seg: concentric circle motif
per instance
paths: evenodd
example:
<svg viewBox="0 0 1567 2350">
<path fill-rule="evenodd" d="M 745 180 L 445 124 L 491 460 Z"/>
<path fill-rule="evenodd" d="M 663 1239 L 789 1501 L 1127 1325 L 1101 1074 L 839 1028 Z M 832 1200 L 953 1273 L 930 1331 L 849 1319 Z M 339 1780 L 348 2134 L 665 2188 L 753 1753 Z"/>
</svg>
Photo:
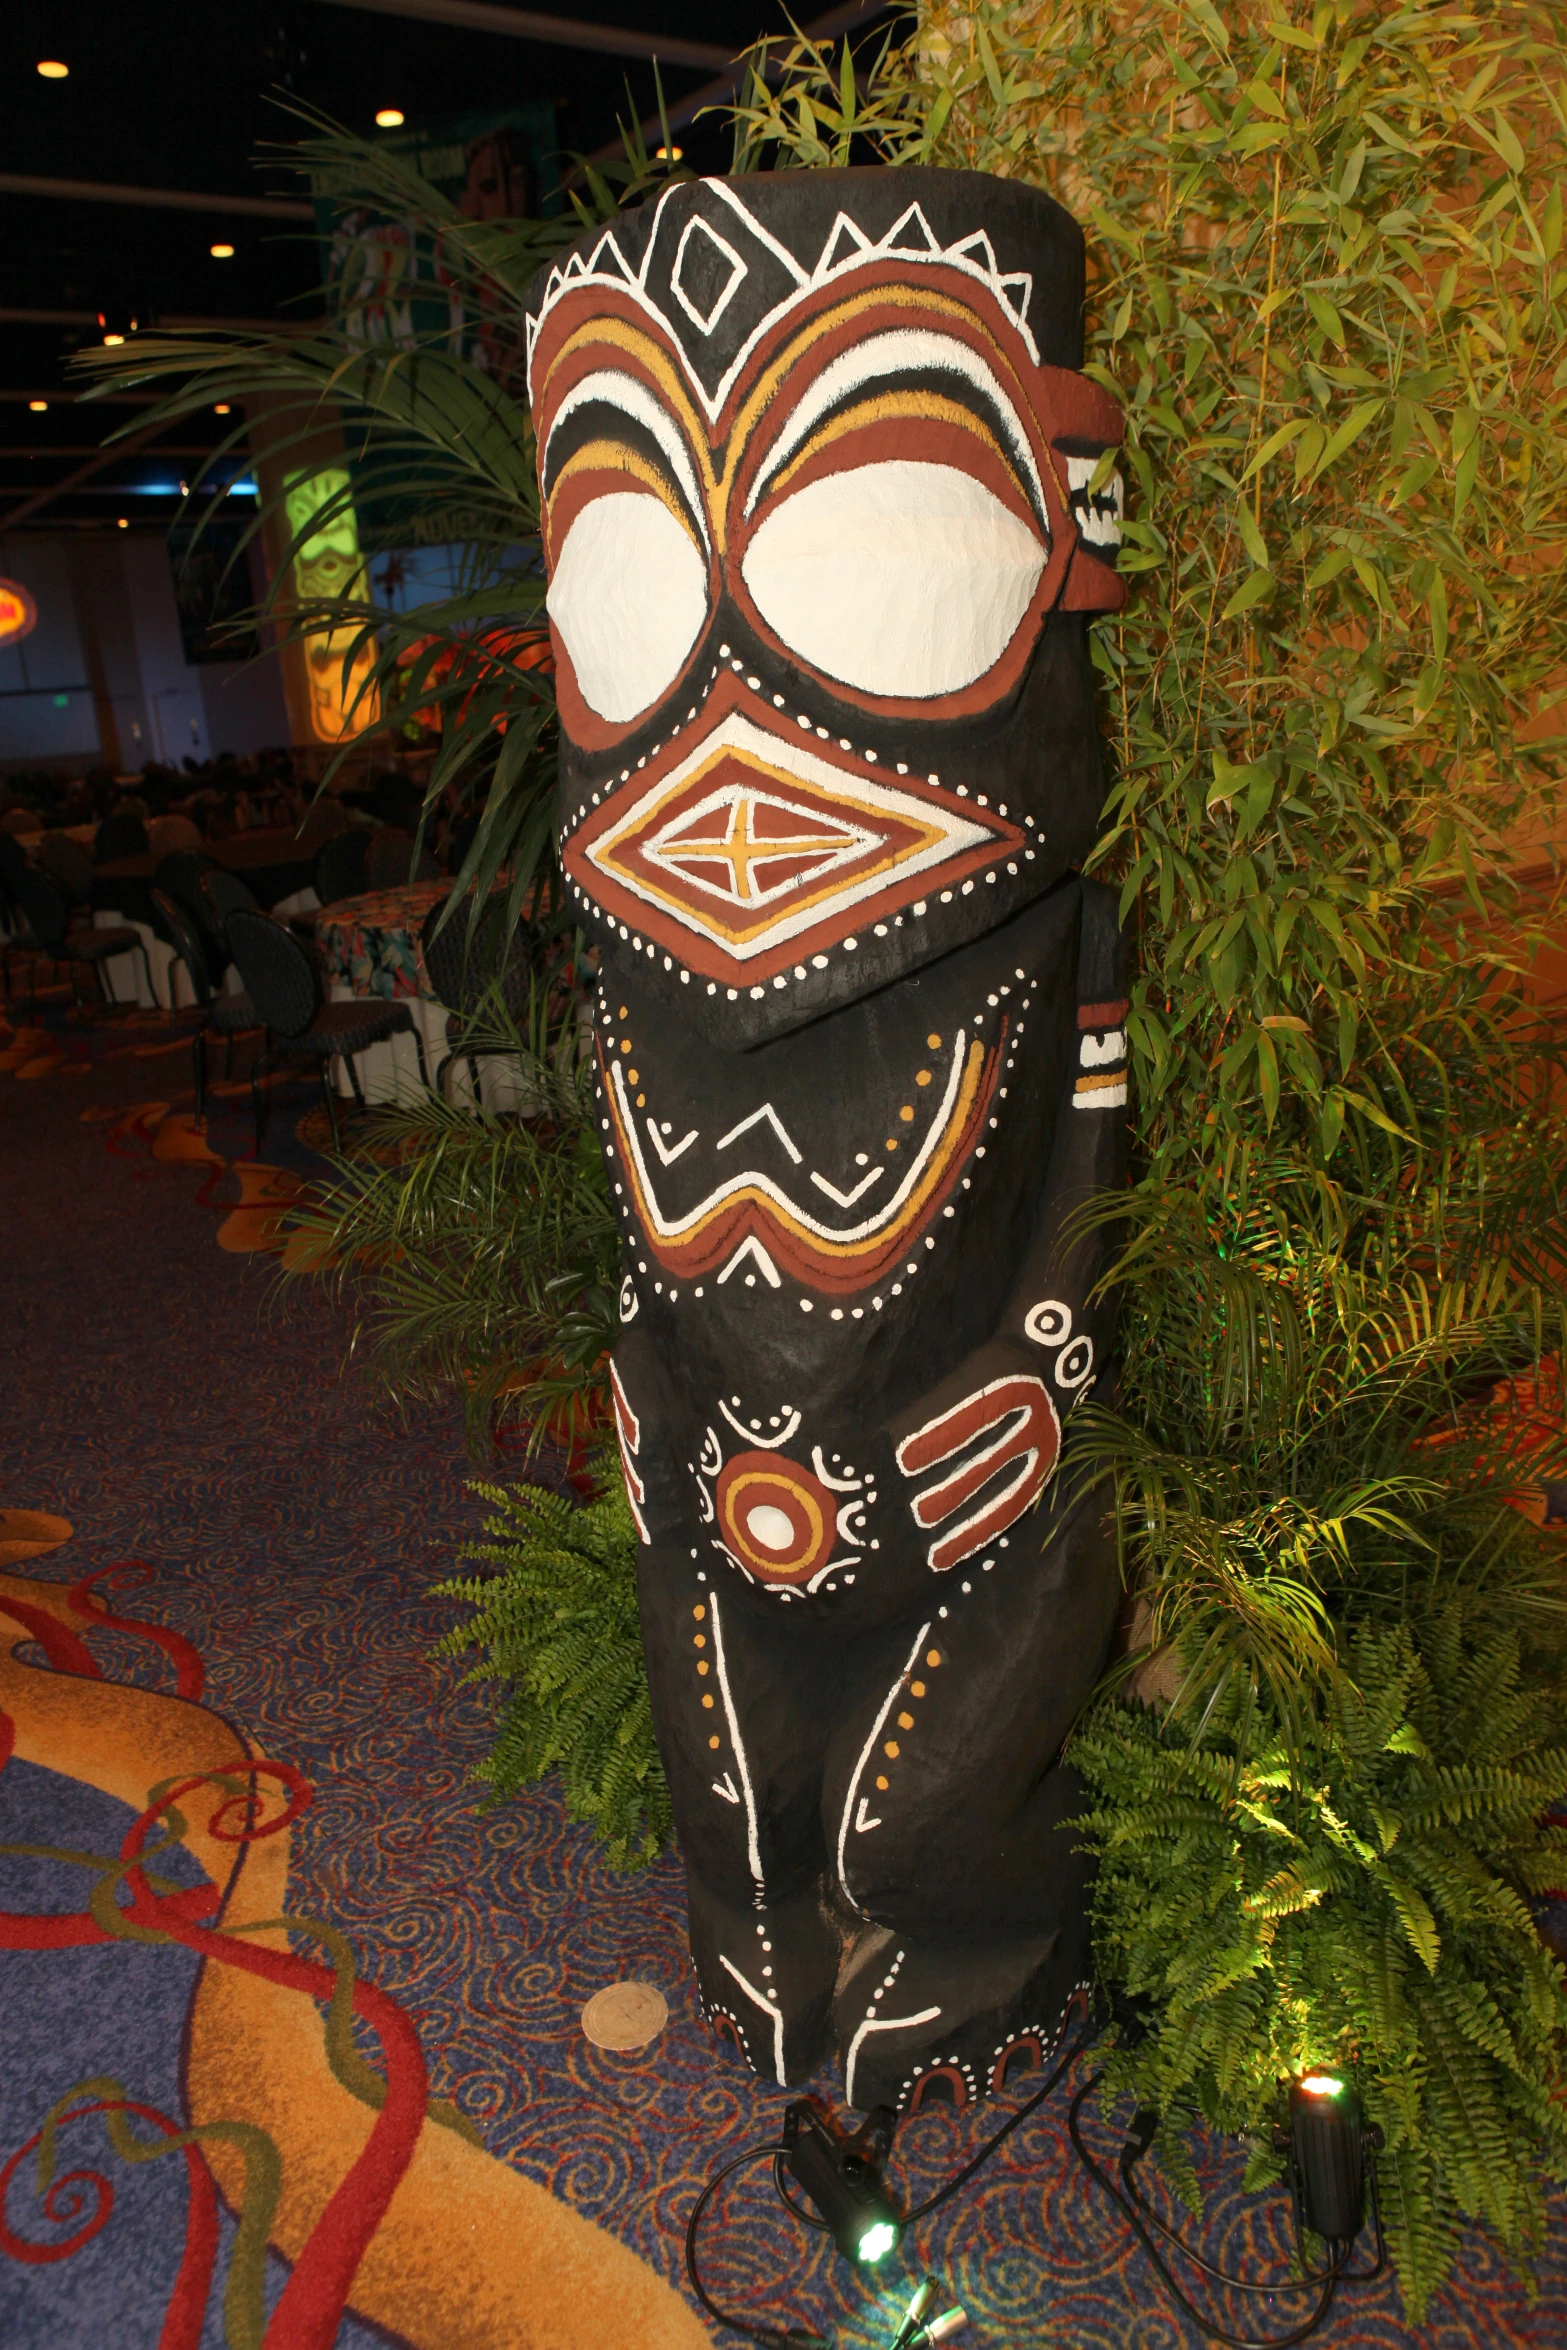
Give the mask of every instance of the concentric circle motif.
<svg viewBox="0 0 1567 2350">
<path fill-rule="evenodd" d="M 836 1534 L 836 1509 L 832 1495 L 811 1473 L 792 1461 L 762 1450 L 735 1455 L 720 1472 L 716 1492 L 717 1519 L 722 1539 L 737 1563 L 758 1580 L 774 1584 L 806 1583 L 830 1558 Z"/>
</svg>

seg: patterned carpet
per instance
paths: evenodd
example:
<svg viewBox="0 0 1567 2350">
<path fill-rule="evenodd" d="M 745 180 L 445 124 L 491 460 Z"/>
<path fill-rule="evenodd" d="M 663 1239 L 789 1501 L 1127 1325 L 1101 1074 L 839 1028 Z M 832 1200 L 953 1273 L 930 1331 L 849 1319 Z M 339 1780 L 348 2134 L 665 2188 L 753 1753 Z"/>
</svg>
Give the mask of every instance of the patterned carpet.
<svg viewBox="0 0 1567 2350">
<path fill-rule="evenodd" d="M 713 2336 L 684 2289 L 682 2231 L 714 2164 L 777 2128 L 782 2102 L 723 2055 L 697 2018 L 674 1861 L 630 1881 L 609 1874 L 548 1789 L 485 1814 L 466 1775 L 486 1746 L 492 1703 L 429 1653 L 450 1612 L 426 1595 L 475 1519 L 455 1411 L 389 1419 L 340 1368 L 342 1327 L 311 1291 L 281 1315 L 267 1303 L 277 1204 L 316 1164 L 296 1133 L 309 1094 L 279 1090 L 262 1167 L 249 1160 L 248 1094 L 219 1098 L 205 1145 L 191 1127 L 187 1048 L 154 1021 L 75 1027 L 48 1010 L 0 1037 L 0 1395 L 0 1932 L 0 2350 L 105 2342 L 120 2350 L 350 2350 L 385 2341 L 431 2350 L 691 2350 Z M 922 2267 L 970 2310 L 973 2349 L 1180 2350 L 1201 2338 L 1169 2309 L 1145 2260 L 1073 2160 L 1056 2101 L 869 2282 L 779 2212 L 761 2167 L 721 2199 L 705 2264 L 727 2305 L 826 2332 L 845 2350 L 883 2350 Z M 1545 2249 L 1534 2303 L 1477 2235 L 1422 2339 L 1439 2349 L 1567 2342 L 1567 2254 L 1558 2228 Z M 1204 2147 L 1208 2255 L 1252 2271 L 1286 2241 L 1281 2201 L 1241 2197 L 1234 2150 Z M 634 2057 L 592 2049 L 577 2021 L 589 1993 L 626 1975 L 657 1982 L 672 2013 L 662 2038 Z M 981 2142 L 1006 2102 L 971 2115 L 926 2114 L 902 2131 L 892 2165 L 901 2194 L 925 2193 Z M 1316 2339 L 1338 2350 L 1384 2350 L 1410 2339 L 1388 2282 L 1343 2298 Z M 1235 2330 L 1288 2331 L 1299 2297 L 1229 2311 Z M 36 2136 L 64 2099 L 52 2188 L 40 2187 Z M 186 1826 L 144 1876 L 126 1860 L 166 1837 L 171 1800 Z"/>
</svg>

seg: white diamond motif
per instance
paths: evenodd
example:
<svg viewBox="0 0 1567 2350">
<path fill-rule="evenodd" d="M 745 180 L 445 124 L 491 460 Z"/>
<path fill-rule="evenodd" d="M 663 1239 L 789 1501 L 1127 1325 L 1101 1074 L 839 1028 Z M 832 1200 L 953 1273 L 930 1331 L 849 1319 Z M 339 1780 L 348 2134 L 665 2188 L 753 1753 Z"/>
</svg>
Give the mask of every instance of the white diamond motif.
<svg viewBox="0 0 1567 2350">
<path fill-rule="evenodd" d="M 671 289 L 681 308 L 701 333 L 709 336 L 749 272 L 747 265 L 736 250 L 700 216 L 694 216 L 687 224 L 679 241 L 671 274 Z M 730 264 L 730 273 L 721 290 L 704 313 L 687 291 L 682 279 L 697 257 L 692 251 L 693 241 L 699 232 L 708 245 Z"/>
</svg>

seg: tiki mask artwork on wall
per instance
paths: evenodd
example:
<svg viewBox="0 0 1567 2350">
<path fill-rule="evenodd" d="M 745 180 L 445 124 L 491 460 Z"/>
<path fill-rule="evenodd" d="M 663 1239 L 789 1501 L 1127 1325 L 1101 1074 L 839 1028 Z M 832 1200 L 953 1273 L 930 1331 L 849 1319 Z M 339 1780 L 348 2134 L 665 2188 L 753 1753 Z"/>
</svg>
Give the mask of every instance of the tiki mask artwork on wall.
<svg viewBox="0 0 1567 2350">
<path fill-rule="evenodd" d="M 1079 878 L 1103 798 L 1085 626 L 1120 603 L 1116 403 L 1081 375 L 1084 247 L 1070 216 L 1039 192 L 967 173 L 872 168 L 686 183 L 579 244 L 533 286 L 527 332 L 563 734 L 557 828 L 568 891 L 600 954 L 598 1120 L 624 1244 L 613 1398 L 640 1550 L 642 1620 L 653 1705 L 689 1887 L 690 1941 L 706 2014 L 760 2072 L 792 2085 L 836 2053 L 850 2104 L 967 2102 L 1046 2054 L 1087 1964 L 1085 1869 L 1068 1822 L 1083 1800 L 1061 1745 L 1103 1662 L 1119 1591 L 1104 1497 L 1055 1479 L 1068 1413 L 1107 1378 L 1112 1328 L 1074 1207 L 1124 1178 L 1125 992 L 1113 894 Z"/>
</svg>

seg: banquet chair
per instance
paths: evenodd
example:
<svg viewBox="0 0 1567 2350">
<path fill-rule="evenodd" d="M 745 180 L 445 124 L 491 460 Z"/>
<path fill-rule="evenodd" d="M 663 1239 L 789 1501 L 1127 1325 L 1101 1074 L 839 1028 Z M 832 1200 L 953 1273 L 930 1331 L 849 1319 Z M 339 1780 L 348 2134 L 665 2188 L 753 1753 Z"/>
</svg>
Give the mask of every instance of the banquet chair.
<svg viewBox="0 0 1567 2350">
<path fill-rule="evenodd" d="M 44 873 L 29 866 L 15 875 L 11 888 L 27 926 L 28 937 L 16 943 L 34 956 L 47 956 L 57 977 L 62 963 L 71 965 L 72 995 L 78 1010 L 82 1006 L 75 966 L 85 963 L 93 968 L 105 1006 L 111 1003 L 102 967 L 109 960 L 131 951 L 140 954 L 149 994 L 156 1002 L 144 937 L 131 925 L 97 928 L 73 920 L 72 913 L 56 884 Z"/>
<path fill-rule="evenodd" d="M 380 998 L 324 1002 L 320 971 L 306 948 L 280 923 L 258 910 L 237 908 L 225 925 L 229 949 L 256 1014 L 267 1030 L 267 1047 L 251 1068 L 256 1152 L 260 1152 L 264 1128 L 264 1105 L 260 1075 L 278 1059 L 299 1058 L 316 1064 L 327 1104 L 334 1145 L 338 1142 L 336 1098 L 331 1082 L 331 1061 L 339 1056 L 345 1062 L 357 1106 L 366 1106 L 356 1066 L 357 1055 L 399 1033 L 413 1033 L 423 1084 L 430 1084 L 422 1039 L 408 1004 Z"/>
<path fill-rule="evenodd" d="M 55 830 L 45 834 L 39 849 L 39 864 L 60 891 L 71 910 L 90 906 L 93 866 L 92 853 L 87 844 L 74 839 L 65 830 Z"/>
<path fill-rule="evenodd" d="M 371 892 L 386 891 L 440 879 L 439 869 L 429 849 L 421 847 L 415 860 L 415 839 L 411 833 L 387 827 L 371 834 L 368 851 L 365 888 Z"/>
<path fill-rule="evenodd" d="M 150 893 L 158 927 L 176 957 L 185 967 L 200 1016 L 193 1040 L 193 1061 L 196 1119 L 199 1126 L 204 1119 L 207 1078 L 207 1040 L 209 1033 L 221 1036 L 225 1044 L 223 1078 L 227 1082 L 231 1073 L 234 1036 L 263 1026 L 251 1000 L 243 993 L 214 992 L 209 973 L 205 942 L 187 910 L 154 885 Z"/>
<path fill-rule="evenodd" d="M 153 876 L 153 887 L 167 894 L 188 915 L 206 949 L 209 981 L 214 987 L 220 982 L 229 958 L 222 930 L 201 891 L 201 876 L 208 870 L 218 870 L 214 860 L 202 851 L 174 851 L 161 858 Z"/>
<path fill-rule="evenodd" d="M 259 903 L 253 891 L 240 879 L 214 861 L 202 871 L 197 886 L 211 921 L 226 941 L 228 918 L 237 911 L 259 911 Z"/>
<path fill-rule="evenodd" d="M 434 1090 L 444 1097 L 447 1073 L 456 1059 L 467 1060 L 476 1106 L 480 1098 L 479 1060 L 512 1057 L 515 1048 L 501 1042 L 463 1041 L 498 982 L 500 999 L 509 1018 L 520 1026 L 527 1017 L 534 959 L 532 935 L 526 922 L 508 934 L 506 901 L 502 896 L 488 902 L 473 936 L 461 911 L 440 929 L 450 898 L 439 900 L 425 917 L 420 934 L 420 951 L 428 984 L 437 1001 L 447 1010 L 446 1040 L 450 1048 L 437 1067 Z"/>
<path fill-rule="evenodd" d="M 313 886 L 323 907 L 364 893 L 369 886 L 366 877 L 369 834 L 363 826 L 352 826 L 324 843 L 315 860 Z"/>
<path fill-rule="evenodd" d="M 27 856 L 13 836 L 0 831 L 0 925 L 4 934 L 0 939 L 0 978 L 7 1003 L 10 995 L 10 955 L 21 947 L 24 922 L 14 886 L 16 876 L 27 869 Z"/>
</svg>

